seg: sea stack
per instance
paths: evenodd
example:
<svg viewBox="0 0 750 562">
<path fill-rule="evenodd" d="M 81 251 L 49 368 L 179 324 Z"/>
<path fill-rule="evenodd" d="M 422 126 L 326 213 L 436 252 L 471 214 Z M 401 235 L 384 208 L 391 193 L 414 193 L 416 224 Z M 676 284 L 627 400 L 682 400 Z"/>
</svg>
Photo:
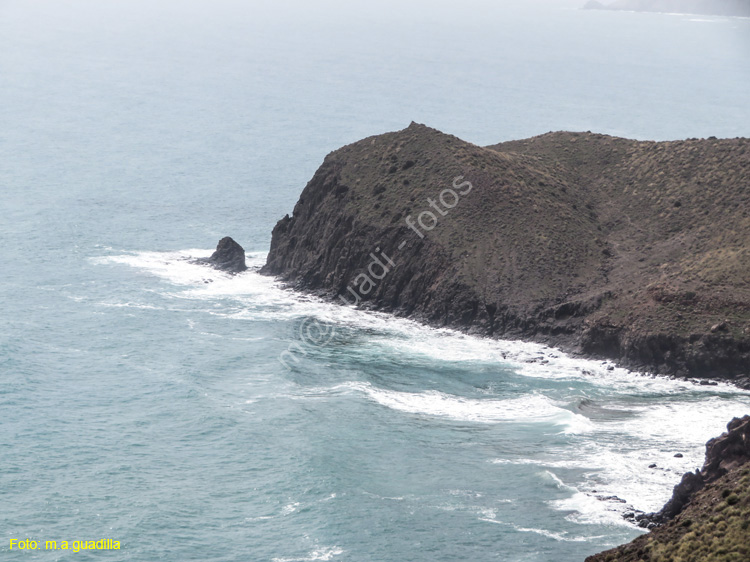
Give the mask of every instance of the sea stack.
<svg viewBox="0 0 750 562">
<path fill-rule="evenodd" d="M 245 259 L 245 252 L 241 245 L 230 237 L 224 237 L 219 242 L 214 253 L 209 258 L 197 258 L 194 262 L 209 265 L 218 270 L 234 274 L 242 272 L 247 269 Z"/>
<path fill-rule="evenodd" d="M 329 154 L 303 191 L 291 215 L 280 220 L 273 231 L 270 252 L 262 273 L 277 276 L 302 290 L 313 291 L 341 303 L 387 311 L 435 325 L 493 337 L 528 339 L 616 362 L 627 367 L 683 377 L 720 378 L 750 385 L 750 141 L 746 139 L 695 139 L 665 142 L 634 141 L 600 134 L 557 132 L 483 148 L 415 122 L 404 130 L 367 138 Z"/>
</svg>

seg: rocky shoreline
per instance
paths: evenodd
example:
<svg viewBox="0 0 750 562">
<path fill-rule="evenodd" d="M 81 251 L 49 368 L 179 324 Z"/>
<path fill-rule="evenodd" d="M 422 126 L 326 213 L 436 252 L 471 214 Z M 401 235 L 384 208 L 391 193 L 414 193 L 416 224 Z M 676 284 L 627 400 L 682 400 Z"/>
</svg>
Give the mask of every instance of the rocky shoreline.
<svg viewBox="0 0 750 562">
<path fill-rule="evenodd" d="M 750 467 L 750 416 L 734 419 L 727 425 L 727 432 L 707 442 L 705 463 L 701 470 L 685 474 L 679 484 L 675 486 L 672 497 L 660 512 L 638 516 L 641 526 L 648 527 L 651 532 L 619 547 L 587 558 L 585 562 L 660 562 L 670 560 L 750 560 L 750 530 Z"/>
<path fill-rule="evenodd" d="M 670 142 L 642 142 L 588 133 L 554 133 L 482 148 L 414 122 L 407 129 L 365 139 L 329 154 L 303 191 L 291 217 L 287 215 L 275 226 L 264 274 L 276 276 L 296 288 L 345 304 L 375 309 L 483 336 L 537 341 L 589 357 L 606 359 L 633 369 L 686 378 L 721 379 L 750 388 L 750 176 L 750 141 L 746 139 L 693 139 Z"/>
</svg>

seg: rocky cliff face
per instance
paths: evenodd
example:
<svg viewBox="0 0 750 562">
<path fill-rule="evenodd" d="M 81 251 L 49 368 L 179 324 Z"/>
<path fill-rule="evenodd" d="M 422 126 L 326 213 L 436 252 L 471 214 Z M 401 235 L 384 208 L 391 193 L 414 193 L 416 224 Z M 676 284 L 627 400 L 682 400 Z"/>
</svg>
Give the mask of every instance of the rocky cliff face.
<svg viewBox="0 0 750 562">
<path fill-rule="evenodd" d="M 750 369 L 750 143 L 747 139 L 640 142 L 588 133 L 554 133 L 484 148 L 414 123 L 403 131 L 368 138 L 331 153 L 305 188 L 292 214 L 276 224 L 264 273 L 279 276 L 300 289 L 314 291 L 343 303 L 370 307 L 412 317 L 428 323 L 495 337 L 534 339 L 652 371 L 683 376 L 728 378 L 746 384 Z"/>
<path fill-rule="evenodd" d="M 700 471 L 685 474 L 681 483 L 675 487 L 673 497 L 658 514 L 652 514 L 651 519 L 659 521 L 662 526 L 628 544 L 587 558 L 585 562 L 660 562 L 670 560 L 711 560 L 742 561 L 750 559 L 750 415 L 730 421 L 727 433 L 707 442 L 706 462 Z"/>
</svg>

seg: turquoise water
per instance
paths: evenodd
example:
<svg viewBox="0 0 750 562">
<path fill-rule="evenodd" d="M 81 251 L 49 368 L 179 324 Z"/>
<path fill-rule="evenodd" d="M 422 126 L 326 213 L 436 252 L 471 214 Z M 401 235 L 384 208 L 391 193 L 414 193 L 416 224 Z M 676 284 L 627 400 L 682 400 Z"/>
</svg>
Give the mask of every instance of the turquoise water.
<svg viewBox="0 0 750 562">
<path fill-rule="evenodd" d="M 325 10 L 264 4 L 133 2 L 125 6 L 77 0 L 64 6 L 49 2 L 0 1 L 0 303 L 0 548 L 2 560 L 225 561 L 574 561 L 639 534 L 620 517 L 628 509 L 653 510 L 663 504 L 681 473 L 701 465 L 704 442 L 750 408 L 750 395 L 728 386 L 707 387 L 630 373 L 532 344 L 488 341 L 324 303 L 286 290 L 254 270 L 264 262 L 274 221 L 292 210 L 298 194 L 328 151 L 368 135 L 404 127 L 415 119 L 482 145 L 559 129 L 589 130 L 647 139 L 750 135 L 746 101 L 750 20 L 683 16 L 594 13 L 533 4 L 523 9 L 464 7 L 330 6 Z M 231 235 L 246 247 L 251 271 L 233 278 L 190 264 L 185 258 L 206 255 L 223 235 Z M 44 541 L 106 539 L 120 540 L 121 550 L 101 553 L 44 550 Z M 41 541 L 35 552 L 8 551 L 11 538 Z"/>
</svg>

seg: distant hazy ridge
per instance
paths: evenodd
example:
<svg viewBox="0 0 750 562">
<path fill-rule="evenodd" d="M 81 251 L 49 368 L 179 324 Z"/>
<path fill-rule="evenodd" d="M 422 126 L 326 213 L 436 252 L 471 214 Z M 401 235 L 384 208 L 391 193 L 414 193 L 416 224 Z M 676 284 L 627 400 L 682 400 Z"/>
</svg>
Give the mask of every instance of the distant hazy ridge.
<svg viewBox="0 0 750 562">
<path fill-rule="evenodd" d="M 606 5 L 598 0 L 591 0 L 585 4 L 584 9 L 596 9 L 669 13 L 684 13 L 704 15 L 735 16 L 741 16 L 750 17 L 750 1 L 746 0 L 616 0 Z"/>
</svg>

